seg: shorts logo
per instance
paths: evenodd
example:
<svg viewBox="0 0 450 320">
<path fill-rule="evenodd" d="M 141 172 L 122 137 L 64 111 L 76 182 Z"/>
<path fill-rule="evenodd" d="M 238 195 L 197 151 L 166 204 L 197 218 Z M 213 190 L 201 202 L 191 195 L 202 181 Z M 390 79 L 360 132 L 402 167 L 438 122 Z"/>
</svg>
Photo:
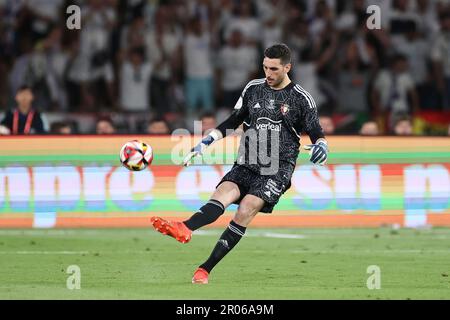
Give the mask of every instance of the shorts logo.
<svg viewBox="0 0 450 320">
<path fill-rule="evenodd" d="M 265 187 L 266 189 L 270 189 L 268 191 L 264 192 L 268 197 L 270 197 L 272 193 L 278 196 L 281 194 L 282 190 L 278 188 L 278 186 L 276 182 L 271 179 L 269 179 Z"/>
</svg>

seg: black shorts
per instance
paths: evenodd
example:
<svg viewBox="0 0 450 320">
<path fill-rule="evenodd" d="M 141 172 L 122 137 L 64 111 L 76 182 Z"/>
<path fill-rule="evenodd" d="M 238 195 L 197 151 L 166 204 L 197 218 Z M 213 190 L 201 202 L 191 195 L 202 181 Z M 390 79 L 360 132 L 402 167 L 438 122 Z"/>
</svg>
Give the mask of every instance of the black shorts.
<svg viewBox="0 0 450 320">
<path fill-rule="evenodd" d="M 262 175 L 255 172 L 244 166 L 236 164 L 231 169 L 222 179 L 216 187 L 216 188 L 222 183 L 226 181 L 232 182 L 238 185 L 240 192 L 240 198 L 234 203 L 238 205 L 247 193 L 253 195 L 265 201 L 264 207 L 259 212 L 267 213 L 271 213 L 274 207 L 278 202 L 283 193 L 291 187 L 291 178 L 295 168 L 294 164 L 287 163 L 283 163 L 275 175 Z"/>
</svg>

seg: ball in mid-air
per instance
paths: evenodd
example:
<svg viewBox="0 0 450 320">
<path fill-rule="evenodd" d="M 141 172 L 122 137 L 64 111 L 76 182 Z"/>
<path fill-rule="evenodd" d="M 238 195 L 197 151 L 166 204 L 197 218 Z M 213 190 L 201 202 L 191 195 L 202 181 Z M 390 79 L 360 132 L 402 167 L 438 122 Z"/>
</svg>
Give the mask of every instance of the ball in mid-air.
<svg viewBox="0 0 450 320">
<path fill-rule="evenodd" d="M 140 171 L 145 169 L 149 165 L 150 165 L 153 159 L 153 151 L 150 145 L 143 142 L 136 140 L 126 142 L 120 151 L 120 160 L 123 166 L 130 170 L 135 171 Z"/>
</svg>

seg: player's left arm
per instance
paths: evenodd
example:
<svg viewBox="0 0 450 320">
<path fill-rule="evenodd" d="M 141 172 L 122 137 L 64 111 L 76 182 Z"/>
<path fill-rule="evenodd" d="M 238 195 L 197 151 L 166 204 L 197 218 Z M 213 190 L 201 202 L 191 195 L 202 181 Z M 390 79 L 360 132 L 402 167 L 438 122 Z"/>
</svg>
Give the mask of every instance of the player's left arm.
<svg viewBox="0 0 450 320">
<path fill-rule="evenodd" d="M 184 166 L 189 166 L 191 159 L 199 155 L 202 155 L 205 150 L 212 144 L 216 141 L 221 139 L 231 132 L 232 132 L 243 123 L 248 114 L 248 107 L 246 102 L 244 98 L 245 94 L 245 89 L 237 102 L 231 115 L 223 122 L 216 128 L 214 129 L 195 146 L 188 155 L 184 158 L 183 163 Z"/>
<path fill-rule="evenodd" d="M 312 144 L 303 146 L 303 148 L 310 151 L 310 161 L 315 164 L 323 165 L 327 162 L 329 152 L 328 143 L 323 132 L 323 130 L 319 122 L 318 112 L 314 101 L 312 97 L 308 93 L 304 92 L 302 98 L 300 105 L 300 117 L 299 122 L 300 126 L 299 130 L 302 129 L 309 135 Z"/>
</svg>

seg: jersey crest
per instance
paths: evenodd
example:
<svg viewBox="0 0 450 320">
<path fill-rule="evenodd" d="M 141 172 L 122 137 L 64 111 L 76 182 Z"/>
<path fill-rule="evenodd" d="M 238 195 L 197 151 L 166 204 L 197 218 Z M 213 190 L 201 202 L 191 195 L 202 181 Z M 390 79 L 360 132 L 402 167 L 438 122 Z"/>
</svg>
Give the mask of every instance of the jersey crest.
<svg viewBox="0 0 450 320">
<path fill-rule="evenodd" d="M 284 115 L 286 115 L 289 111 L 289 105 L 287 104 L 282 104 L 280 108 L 281 113 Z"/>
</svg>

